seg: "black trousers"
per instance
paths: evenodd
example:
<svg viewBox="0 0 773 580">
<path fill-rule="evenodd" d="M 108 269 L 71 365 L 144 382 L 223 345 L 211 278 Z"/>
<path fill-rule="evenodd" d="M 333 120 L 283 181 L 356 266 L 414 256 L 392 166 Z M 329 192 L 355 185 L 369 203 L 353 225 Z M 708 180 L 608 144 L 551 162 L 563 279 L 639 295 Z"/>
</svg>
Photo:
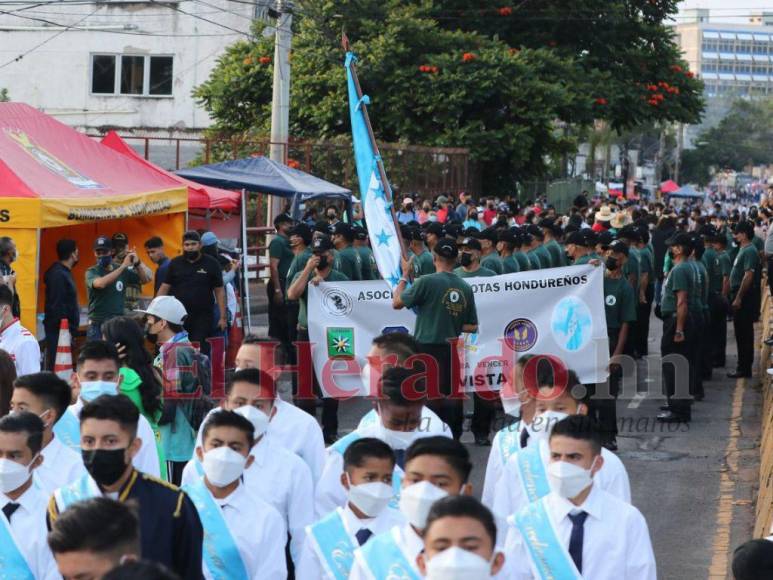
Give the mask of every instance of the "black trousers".
<svg viewBox="0 0 773 580">
<path fill-rule="evenodd" d="M 455 439 L 459 440 L 463 431 L 463 410 L 464 396 L 461 392 L 461 385 L 452 385 L 452 376 L 460 382 L 460 364 L 457 353 L 453 351 L 450 344 L 437 344 L 419 343 L 419 353 L 430 356 L 436 361 L 438 370 L 437 384 L 428 386 L 430 394 L 427 406 L 437 414 L 450 428 Z"/>
<path fill-rule="evenodd" d="M 44 324 L 45 338 L 45 347 L 46 351 L 45 358 L 45 370 L 53 371 L 58 343 L 59 335 L 59 321 L 55 324 Z"/>
<path fill-rule="evenodd" d="M 711 356 L 711 360 L 712 366 L 725 367 L 727 334 L 727 305 L 725 300 L 720 294 L 710 297 L 710 316 Z"/>
<path fill-rule="evenodd" d="M 756 306 L 758 303 L 754 296 L 755 288 L 750 288 L 742 298 L 740 309 L 734 313 L 733 323 L 734 327 L 738 356 L 737 368 L 736 369 L 738 373 L 750 375 L 754 358 L 754 323 L 757 318 Z"/>
<path fill-rule="evenodd" d="M 277 305 L 274 301 L 275 289 L 273 282 L 269 279 L 266 289 L 268 301 L 268 321 L 269 325 L 268 332 L 269 336 L 281 342 L 284 350 L 288 350 L 289 342 L 288 317 L 285 303 L 283 298 L 282 303 Z"/>
<path fill-rule="evenodd" d="M 704 331 L 700 334 L 699 343 L 700 367 L 702 380 L 706 381 L 711 380 L 713 369 L 713 359 L 712 355 L 714 342 L 715 340 L 711 332 L 712 328 L 711 310 L 704 310 L 703 317 L 703 327 Z"/>
<path fill-rule="evenodd" d="M 640 356 L 648 356 L 648 340 L 650 324 L 650 315 L 652 306 L 654 299 L 654 285 L 650 285 L 645 292 L 646 303 L 642 304 L 638 302 L 637 311 L 637 318 L 638 332 L 636 338 L 636 345 L 635 349 Z"/>
<path fill-rule="evenodd" d="M 690 314 L 690 318 L 693 330 L 693 340 L 691 341 L 690 362 L 690 376 L 692 388 L 691 393 L 692 395 L 701 399 L 704 397 L 703 378 L 702 357 L 701 348 L 704 340 L 705 328 L 703 313 L 699 313 L 695 312 Z"/>
<path fill-rule="evenodd" d="M 691 408 L 694 391 L 691 368 L 685 368 L 686 365 L 693 366 L 691 359 L 694 355 L 695 347 L 694 348 L 695 337 L 694 328 L 689 317 L 684 329 L 685 333 L 684 341 L 675 342 L 676 315 L 666 315 L 663 320 L 663 333 L 661 338 L 662 374 L 665 391 L 671 411 L 687 420 L 691 420 Z M 674 355 L 675 360 L 669 360 L 669 355 Z"/>
<path fill-rule="evenodd" d="M 588 402 L 589 416 L 596 420 L 599 426 L 604 444 L 615 442 L 618 432 L 616 407 L 622 376 L 622 368 L 618 365 L 613 365 L 607 382 L 605 383 L 587 385 L 589 397 Z M 617 347 L 619 335 L 619 329 L 608 329 L 609 347 L 609 354 L 612 355 Z"/>
<path fill-rule="evenodd" d="M 211 308 L 205 311 L 189 313 L 184 323 L 185 330 L 188 332 L 190 342 L 199 344 L 200 353 L 210 356 L 210 346 L 206 339 L 214 336 L 213 311 Z"/>
<path fill-rule="evenodd" d="M 339 423 L 338 420 L 339 400 L 331 397 L 323 397 L 323 395 L 315 374 L 312 369 L 313 386 L 315 396 L 322 399 L 322 413 L 321 422 L 324 439 L 328 442 L 333 441 L 337 436 Z M 295 398 L 297 406 L 316 418 L 316 400 L 308 397 L 300 399 Z M 297 340 L 301 342 L 309 342 L 308 329 L 297 328 Z"/>
<path fill-rule="evenodd" d="M 471 431 L 475 437 L 487 437 L 489 436 L 496 411 L 496 404 L 490 395 L 482 396 L 476 392 L 473 395 L 473 415 L 471 423 Z"/>
<path fill-rule="evenodd" d="M 770 293 L 773 297 L 773 255 L 767 257 L 767 279 Z"/>
</svg>

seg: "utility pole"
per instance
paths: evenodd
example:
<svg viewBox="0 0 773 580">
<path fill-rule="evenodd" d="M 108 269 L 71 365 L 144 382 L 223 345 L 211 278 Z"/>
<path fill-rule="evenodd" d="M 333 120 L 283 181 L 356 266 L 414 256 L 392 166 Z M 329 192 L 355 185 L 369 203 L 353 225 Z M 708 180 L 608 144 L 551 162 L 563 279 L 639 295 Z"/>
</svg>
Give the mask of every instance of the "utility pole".
<svg viewBox="0 0 773 580">
<path fill-rule="evenodd" d="M 272 114 L 270 141 L 270 159 L 283 164 L 287 162 L 289 142 L 290 78 L 290 54 L 292 39 L 292 15 L 293 5 L 290 0 L 277 0 L 275 10 L 276 24 L 273 81 Z M 283 199 L 277 196 L 270 196 L 269 213 L 267 217 L 269 226 L 273 225 L 273 220 L 283 209 Z"/>
<path fill-rule="evenodd" d="M 676 153 L 674 175 L 673 179 L 678 185 L 680 177 L 680 172 L 681 158 L 683 146 L 683 125 L 680 123 L 676 125 L 676 129 L 677 133 L 676 138 L 677 144 L 676 149 Z"/>
</svg>

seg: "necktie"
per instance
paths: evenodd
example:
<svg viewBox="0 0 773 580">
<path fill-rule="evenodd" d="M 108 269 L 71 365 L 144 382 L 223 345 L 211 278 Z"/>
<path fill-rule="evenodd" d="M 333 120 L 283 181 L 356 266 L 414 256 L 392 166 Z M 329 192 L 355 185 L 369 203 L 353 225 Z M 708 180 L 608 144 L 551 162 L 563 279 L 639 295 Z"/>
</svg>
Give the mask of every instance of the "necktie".
<svg viewBox="0 0 773 580">
<path fill-rule="evenodd" d="M 366 528 L 361 528 L 355 535 L 359 545 L 362 545 L 373 535 L 372 531 Z"/>
<path fill-rule="evenodd" d="M 10 523 L 11 517 L 16 511 L 20 507 L 19 503 L 10 502 L 3 506 L 2 511 L 9 523 Z"/>
<path fill-rule="evenodd" d="M 399 450 L 394 450 L 394 452 L 396 460 L 396 464 L 402 469 L 404 469 L 405 457 L 405 453 L 407 452 L 403 449 L 397 449 Z"/>
<path fill-rule="evenodd" d="M 582 555 L 584 535 L 584 523 L 587 517 L 587 512 L 582 511 L 577 514 L 568 514 L 569 519 L 572 521 L 572 528 L 569 545 L 569 552 L 579 572 L 582 573 Z"/>
<path fill-rule="evenodd" d="M 527 443 L 530 435 L 527 429 L 523 429 L 520 436 L 520 446 L 521 448 L 525 448 L 527 447 Z"/>
</svg>

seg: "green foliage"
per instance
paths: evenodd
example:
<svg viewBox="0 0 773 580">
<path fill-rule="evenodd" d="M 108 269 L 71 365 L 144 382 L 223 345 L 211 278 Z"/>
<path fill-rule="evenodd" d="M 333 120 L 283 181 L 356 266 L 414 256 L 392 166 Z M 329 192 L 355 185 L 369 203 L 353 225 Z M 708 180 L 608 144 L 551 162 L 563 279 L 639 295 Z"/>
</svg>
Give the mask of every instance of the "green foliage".
<svg viewBox="0 0 773 580">
<path fill-rule="evenodd" d="M 10 101 L 10 99 L 8 91 L 6 88 L 2 88 L 1 90 L 0 88 L 0 102 L 6 102 Z"/>
</svg>

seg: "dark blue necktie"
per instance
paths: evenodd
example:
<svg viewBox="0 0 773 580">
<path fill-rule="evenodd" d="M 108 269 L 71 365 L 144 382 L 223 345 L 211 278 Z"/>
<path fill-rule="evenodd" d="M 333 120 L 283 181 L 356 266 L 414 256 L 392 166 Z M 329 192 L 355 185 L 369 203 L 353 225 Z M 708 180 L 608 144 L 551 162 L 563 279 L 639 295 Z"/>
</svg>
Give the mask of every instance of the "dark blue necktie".
<svg viewBox="0 0 773 580">
<path fill-rule="evenodd" d="M 403 449 L 394 450 L 394 451 L 396 462 L 396 464 L 402 469 L 404 469 L 405 457 L 405 453 L 407 452 Z"/>
<path fill-rule="evenodd" d="M 529 430 L 523 429 L 520 435 L 520 446 L 521 448 L 525 448 L 527 447 L 527 443 L 530 435 L 528 431 Z"/>
<path fill-rule="evenodd" d="M 359 545 L 363 545 L 373 535 L 372 531 L 366 528 L 363 528 L 356 532 L 355 536 L 359 544 Z"/>
<path fill-rule="evenodd" d="M 4 506 L 3 505 L 2 511 L 9 523 L 13 514 L 19 509 L 20 505 L 19 503 L 9 502 Z"/>
<path fill-rule="evenodd" d="M 582 573 L 582 557 L 584 534 L 584 523 L 587 517 L 588 513 L 583 511 L 577 514 L 568 514 L 569 519 L 572 521 L 572 528 L 569 545 L 569 553 L 579 572 Z"/>
</svg>

